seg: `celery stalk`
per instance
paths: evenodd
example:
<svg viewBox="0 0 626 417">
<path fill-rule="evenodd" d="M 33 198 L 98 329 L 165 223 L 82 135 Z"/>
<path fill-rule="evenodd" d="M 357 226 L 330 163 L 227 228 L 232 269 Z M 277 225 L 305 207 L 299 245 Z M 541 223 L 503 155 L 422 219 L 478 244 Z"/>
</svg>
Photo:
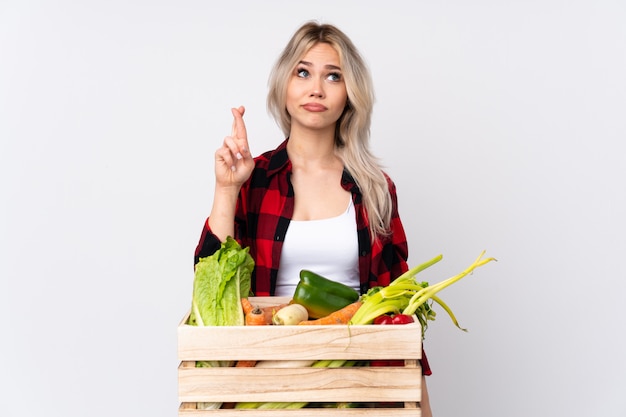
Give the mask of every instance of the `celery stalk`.
<svg viewBox="0 0 626 417">
<path fill-rule="evenodd" d="M 453 322 L 458 328 L 462 329 L 451 310 L 436 294 L 440 291 L 458 281 L 471 273 L 477 268 L 495 260 L 494 258 L 483 259 L 485 251 L 482 251 L 478 258 L 467 268 L 460 273 L 436 284 L 430 285 L 424 282 L 420 283 L 414 278 L 418 273 L 433 265 L 443 259 L 441 254 L 424 263 L 408 270 L 393 281 L 387 287 L 373 289 L 362 297 L 363 304 L 355 314 L 349 324 L 369 324 L 377 317 L 383 314 L 402 312 L 403 314 L 412 315 L 416 314 L 422 327 L 422 338 L 424 336 L 428 320 L 434 320 L 436 314 L 426 302 L 432 300 L 441 306 L 451 318 Z"/>
<path fill-rule="evenodd" d="M 439 297 L 435 295 L 431 295 L 431 299 L 438 304 L 446 311 L 456 327 L 463 331 L 467 332 L 467 329 L 460 327 L 460 326 L 455 316 L 450 308 Z"/>
</svg>

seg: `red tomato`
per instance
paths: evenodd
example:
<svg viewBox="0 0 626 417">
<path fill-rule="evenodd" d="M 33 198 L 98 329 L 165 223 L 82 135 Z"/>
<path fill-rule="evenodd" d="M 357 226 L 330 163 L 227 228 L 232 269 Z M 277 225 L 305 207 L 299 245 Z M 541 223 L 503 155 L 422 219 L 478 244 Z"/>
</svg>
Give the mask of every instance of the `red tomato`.
<svg viewBox="0 0 626 417">
<path fill-rule="evenodd" d="M 373 324 L 382 325 L 388 325 L 393 324 L 392 317 L 390 316 L 385 314 L 380 316 L 375 319 L 374 320 Z"/>
<path fill-rule="evenodd" d="M 406 324 L 411 323 L 414 321 L 412 317 L 413 316 L 402 314 L 397 314 L 392 317 L 392 324 Z"/>
</svg>

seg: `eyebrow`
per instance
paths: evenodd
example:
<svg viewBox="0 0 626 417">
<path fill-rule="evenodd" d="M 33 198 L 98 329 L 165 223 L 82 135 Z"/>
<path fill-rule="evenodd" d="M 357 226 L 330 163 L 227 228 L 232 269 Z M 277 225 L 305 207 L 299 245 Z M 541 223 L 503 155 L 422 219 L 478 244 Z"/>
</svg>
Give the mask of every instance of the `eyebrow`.
<svg viewBox="0 0 626 417">
<path fill-rule="evenodd" d="M 325 69 L 336 70 L 340 70 L 342 69 L 338 66 L 330 64 L 328 64 L 324 66 Z M 312 62 L 304 61 L 303 60 L 299 62 L 299 64 L 307 66 L 313 66 Z"/>
</svg>

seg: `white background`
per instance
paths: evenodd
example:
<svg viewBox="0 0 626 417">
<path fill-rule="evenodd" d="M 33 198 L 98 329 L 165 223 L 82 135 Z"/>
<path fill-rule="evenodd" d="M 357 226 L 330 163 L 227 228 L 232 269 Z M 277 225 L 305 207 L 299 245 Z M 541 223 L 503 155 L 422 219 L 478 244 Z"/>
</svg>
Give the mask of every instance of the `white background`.
<svg viewBox="0 0 626 417">
<path fill-rule="evenodd" d="M 465 269 L 483 249 L 498 259 L 440 294 L 469 332 L 459 332 L 442 312 L 429 329 L 425 344 L 434 373 L 428 380 L 435 416 L 626 416 L 626 370 L 623 311 L 626 213 L 624 152 L 626 135 L 626 6 L 623 1 L 317 1 L 313 2 L 105 1 L 4 1 L 0 1 L 0 352 L 0 416 L 173 416 L 177 414 L 176 327 L 191 303 L 192 255 L 213 197 L 213 152 L 230 129 L 230 106 L 247 105 L 246 121 L 254 154 L 275 147 L 283 137 L 265 110 L 266 84 L 271 65 L 295 29 L 309 18 L 336 24 L 350 36 L 366 58 L 374 75 L 377 97 L 372 134 L 373 146 L 398 186 L 400 211 L 408 234 L 411 266 L 443 253 L 445 259 L 422 276 L 435 282 Z"/>
</svg>

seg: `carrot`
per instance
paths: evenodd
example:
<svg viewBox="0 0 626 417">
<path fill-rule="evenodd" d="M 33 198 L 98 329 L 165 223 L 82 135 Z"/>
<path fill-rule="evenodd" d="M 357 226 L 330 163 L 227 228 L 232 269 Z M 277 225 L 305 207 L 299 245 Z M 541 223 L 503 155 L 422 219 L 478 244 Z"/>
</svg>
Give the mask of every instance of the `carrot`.
<svg viewBox="0 0 626 417">
<path fill-rule="evenodd" d="M 235 366 L 238 367 L 255 367 L 257 361 L 253 360 L 240 360 L 238 361 L 237 361 Z"/>
<path fill-rule="evenodd" d="M 254 308 L 254 307 L 248 298 L 241 298 L 241 301 L 244 314 L 245 315 L 249 314 Z"/>
<path fill-rule="evenodd" d="M 264 313 L 266 322 L 266 324 L 273 324 L 272 320 L 275 313 L 284 307 L 288 305 L 289 304 L 280 304 L 282 305 L 269 306 L 261 308 L 261 309 Z"/>
<path fill-rule="evenodd" d="M 249 326 L 252 325 L 266 325 L 271 323 L 271 321 L 268 323 L 266 319 L 266 316 L 263 310 L 258 307 L 256 307 L 246 315 L 245 313 L 245 325 Z"/>
<path fill-rule="evenodd" d="M 241 301 L 242 306 L 247 325 L 253 324 L 260 325 L 271 325 L 273 316 L 277 311 L 289 304 L 283 304 L 279 305 L 262 307 L 254 306 L 248 298 L 242 298 Z M 261 317 L 251 317 L 254 316 L 263 316 L 263 322 L 261 322 Z M 254 310 L 260 310 L 255 312 L 253 313 Z M 248 323 L 249 319 L 252 323 Z"/>
<path fill-rule="evenodd" d="M 345 307 L 330 314 L 324 317 L 313 320 L 308 320 L 300 322 L 299 325 L 327 325 L 348 324 L 351 319 L 356 312 L 363 303 L 359 300 L 350 304 Z"/>
</svg>

